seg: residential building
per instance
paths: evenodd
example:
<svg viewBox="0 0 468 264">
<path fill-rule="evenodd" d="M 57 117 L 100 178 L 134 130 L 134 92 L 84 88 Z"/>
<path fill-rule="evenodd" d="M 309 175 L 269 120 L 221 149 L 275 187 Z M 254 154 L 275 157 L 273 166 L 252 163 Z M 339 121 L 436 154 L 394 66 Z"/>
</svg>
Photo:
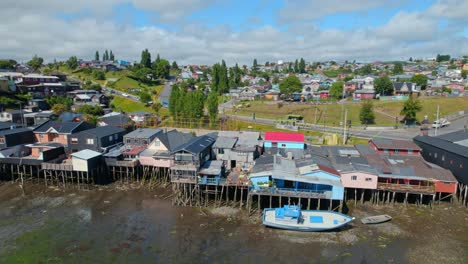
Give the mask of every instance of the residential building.
<svg viewBox="0 0 468 264">
<path fill-rule="evenodd" d="M 50 120 L 35 128 L 33 131 L 34 132 L 36 141 L 43 144 L 51 142 L 58 143 L 64 145 L 67 149 L 72 144 L 71 139 L 73 135 L 84 130 L 90 129 L 94 128 L 94 126 L 84 121 L 80 122 L 59 122 Z"/>
<path fill-rule="evenodd" d="M 355 90 L 353 94 L 353 99 L 354 101 L 365 100 L 369 100 L 374 99 L 375 95 L 375 91 L 373 90 Z"/>
<path fill-rule="evenodd" d="M 220 131 L 216 140 L 213 146 L 213 150 L 217 160 L 221 160 L 224 161 L 224 166 L 230 170 L 236 170 L 249 171 L 254 164 L 254 162 L 262 153 L 262 139 L 259 132 L 235 131 Z"/>
<path fill-rule="evenodd" d="M 420 87 L 418 87 L 415 83 L 407 82 L 395 82 L 394 84 L 393 82 L 394 94 L 397 95 L 405 95 L 418 94 L 420 91 Z"/>
<path fill-rule="evenodd" d="M 22 124 L 24 124 L 24 112 L 21 110 L 10 110 L 6 111 L 0 112 L 0 122 L 9 122 L 21 125 Z"/>
<path fill-rule="evenodd" d="M 388 154 L 411 155 L 421 155 L 421 148 L 417 145 L 411 141 L 403 140 L 386 139 L 380 138 L 375 138 L 370 140 L 369 141 L 369 145 L 376 153 L 381 154 Z"/>
<path fill-rule="evenodd" d="M 266 149 L 271 148 L 294 149 L 305 149 L 305 141 L 304 134 L 300 133 L 284 132 L 265 132 L 264 147 Z"/>
<path fill-rule="evenodd" d="M 163 132 L 163 130 L 161 129 L 143 128 L 139 128 L 125 135 L 124 134 L 123 140 L 125 145 L 130 146 L 140 146 L 145 148 L 146 149 L 149 144 L 155 139 L 158 134 Z"/>
<path fill-rule="evenodd" d="M 129 118 L 134 122 L 137 127 L 145 126 L 149 126 L 157 124 L 158 121 L 157 116 L 151 113 L 143 111 L 138 111 L 134 112 L 128 113 Z"/>
<path fill-rule="evenodd" d="M 15 129 L 1 130 L 0 133 L 0 149 L 1 149 L 18 145 L 23 144 L 29 144 L 34 142 L 34 136 L 33 131 L 27 128 L 17 128 Z"/>
<path fill-rule="evenodd" d="M 466 185 L 468 184 L 468 130 L 460 130 L 454 132 L 434 137 L 426 136 L 416 136 L 413 140 L 418 146 L 422 148 L 422 156 L 428 161 L 449 170 L 454 174 L 458 181 Z"/>
<path fill-rule="evenodd" d="M 112 112 L 106 115 L 99 117 L 98 123 L 97 121 L 98 126 L 109 126 L 118 127 L 126 129 L 130 128 L 134 126 L 133 121 L 126 115 L 122 113 Z"/>
<path fill-rule="evenodd" d="M 71 138 L 71 152 L 75 152 L 87 149 L 102 153 L 106 153 L 110 149 L 117 146 L 122 144 L 123 140 L 123 135 L 125 134 L 125 130 L 121 128 L 114 127 L 108 126 L 102 126 L 104 127 L 99 127 L 82 131 L 74 134 Z"/>
</svg>

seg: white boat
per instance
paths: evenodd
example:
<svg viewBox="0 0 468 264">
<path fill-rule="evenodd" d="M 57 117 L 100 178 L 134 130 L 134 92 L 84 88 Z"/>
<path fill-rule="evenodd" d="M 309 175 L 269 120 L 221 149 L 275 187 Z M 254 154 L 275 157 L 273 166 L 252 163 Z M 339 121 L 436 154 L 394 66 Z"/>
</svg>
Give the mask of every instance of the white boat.
<svg viewBox="0 0 468 264">
<path fill-rule="evenodd" d="M 330 230 L 342 227 L 355 219 L 355 218 L 332 211 L 312 210 L 301 210 L 299 206 L 294 206 L 286 205 L 281 208 L 270 208 L 264 209 L 263 216 L 263 224 L 266 226 L 282 229 L 301 231 L 321 231 Z"/>
<path fill-rule="evenodd" d="M 376 215 L 378 216 L 373 216 L 362 218 L 361 221 L 364 224 L 377 224 L 389 221 L 393 218 L 392 217 L 388 215 Z"/>
</svg>

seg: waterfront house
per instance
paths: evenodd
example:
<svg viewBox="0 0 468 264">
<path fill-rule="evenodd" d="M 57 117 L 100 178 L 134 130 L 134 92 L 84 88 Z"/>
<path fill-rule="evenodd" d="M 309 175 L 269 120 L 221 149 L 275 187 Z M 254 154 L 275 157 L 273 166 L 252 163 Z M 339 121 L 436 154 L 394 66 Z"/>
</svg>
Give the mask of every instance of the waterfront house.
<svg viewBox="0 0 468 264">
<path fill-rule="evenodd" d="M 206 162 L 205 162 L 200 168 L 198 172 L 198 181 L 200 184 L 207 185 L 218 185 L 222 184 L 226 182 L 224 162 L 219 160 L 210 160 Z"/>
<path fill-rule="evenodd" d="M 369 140 L 369 145 L 376 153 L 383 154 L 389 154 L 410 155 L 420 155 L 421 151 L 420 147 L 411 141 L 405 140 L 384 139 L 382 138 L 376 138 Z"/>
<path fill-rule="evenodd" d="M 348 189 L 367 189 L 376 190 L 378 181 L 378 172 L 374 169 L 372 165 L 368 163 L 367 159 L 361 155 L 359 151 L 353 146 L 322 146 L 322 152 L 330 161 L 333 167 L 338 171 L 341 176 L 341 181 L 344 187 Z"/>
<path fill-rule="evenodd" d="M 273 149 L 277 148 L 288 149 L 305 149 L 305 139 L 304 134 L 300 133 L 284 132 L 265 132 L 264 147 L 266 149 Z"/>
<path fill-rule="evenodd" d="M 355 145 L 362 156 L 364 156 L 372 167 L 377 170 L 379 178 L 377 186 L 377 190 L 383 191 L 404 193 L 426 195 L 435 195 L 438 193 L 447 193 L 451 194 L 456 193 L 457 187 L 457 183 L 456 179 L 451 172 L 436 165 L 425 161 L 420 155 L 396 154 L 389 153 L 379 154 L 368 145 Z"/>
<path fill-rule="evenodd" d="M 55 160 L 61 160 L 65 159 L 65 151 L 64 147 L 60 144 L 51 142 L 52 143 L 36 143 L 25 145 L 29 148 L 29 152 L 22 153 L 18 157 L 23 159 L 25 161 L 29 159 L 41 161 L 45 162 Z"/>
<path fill-rule="evenodd" d="M 71 152 L 75 152 L 87 149 L 102 153 L 106 153 L 110 149 L 118 145 L 122 144 L 123 140 L 123 136 L 125 133 L 125 129 L 109 126 L 102 126 L 104 127 L 99 127 L 82 131 L 75 134 L 71 138 Z"/>
<path fill-rule="evenodd" d="M 71 144 L 71 139 L 73 135 L 81 131 L 94 128 L 94 126 L 84 121 L 80 122 L 59 122 L 50 120 L 44 123 L 35 128 L 33 131 L 35 135 L 35 138 L 38 143 L 46 143 L 53 142 L 58 143 L 64 145 L 67 149 Z"/>
<path fill-rule="evenodd" d="M 144 128 L 139 128 L 125 135 L 124 136 L 124 140 L 123 140 L 125 145 L 134 146 L 141 146 L 145 148 L 155 139 L 158 134 L 162 132 L 162 129 Z"/>
<path fill-rule="evenodd" d="M 238 169 L 239 170 L 249 170 L 253 166 L 254 162 L 262 153 L 262 139 L 259 132 L 237 131 L 219 131 L 217 139 L 213 146 L 213 150 L 217 160 L 223 160 L 226 168 L 232 170 Z"/>
<path fill-rule="evenodd" d="M 29 144 L 34 142 L 34 136 L 33 131 L 27 128 L 17 128 L 15 129 L 1 130 L 0 133 L 0 149 L 22 144 Z"/>
<path fill-rule="evenodd" d="M 201 166 L 202 166 L 208 161 L 212 159 L 212 146 L 215 142 L 215 138 L 208 135 L 198 137 L 194 138 L 185 144 L 178 147 L 172 152 L 174 159 L 174 165 L 170 169 L 171 181 L 176 182 L 190 182 L 195 183 L 197 180 L 196 176 Z"/>
<path fill-rule="evenodd" d="M 87 172 L 91 172 L 95 170 L 101 165 L 102 161 L 102 153 L 87 149 L 85 149 L 71 154 L 72 159 L 71 160 L 73 171 Z"/>
<path fill-rule="evenodd" d="M 293 197 L 324 199 L 335 200 L 343 200 L 344 194 L 344 188 L 341 182 L 339 173 L 328 164 L 324 159 L 320 158 L 316 159 L 312 158 L 297 160 L 292 160 L 275 155 L 271 157 L 262 157 L 258 159 L 249 177 L 251 184 L 251 192 L 264 195 L 276 194 Z"/>
<path fill-rule="evenodd" d="M 171 130 L 170 131 L 166 131 L 157 134 L 155 138 L 149 145 L 140 155 L 140 163 L 145 166 L 148 166 L 160 168 L 170 168 L 174 163 L 172 152 L 181 146 L 191 141 L 195 137 L 189 133 L 183 133 L 176 130 Z"/>
<path fill-rule="evenodd" d="M 430 162 L 449 170 L 454 174 L 458 181 L 468 186 L 468 131 L 464 129 L 435 137 L 423 136 L 416 136 L 413 140 L 422 150 L 422 155 L 426 161 Z"/>
</svg>

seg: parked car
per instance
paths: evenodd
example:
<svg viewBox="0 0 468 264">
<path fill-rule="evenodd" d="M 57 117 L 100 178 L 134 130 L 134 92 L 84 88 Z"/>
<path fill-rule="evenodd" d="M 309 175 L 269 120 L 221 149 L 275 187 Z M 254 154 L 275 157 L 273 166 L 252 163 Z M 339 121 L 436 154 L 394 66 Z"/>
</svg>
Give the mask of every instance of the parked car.
<svg viewBox="0 0 468 264">
<path fill-rule="evenodd" d="M 445 127 L 450 125 L 450 122 L 446 119 L 440 119 L 435 121 L 434 121 L 432 125 L 433 128 L 440 128 Z"/>
</svg>

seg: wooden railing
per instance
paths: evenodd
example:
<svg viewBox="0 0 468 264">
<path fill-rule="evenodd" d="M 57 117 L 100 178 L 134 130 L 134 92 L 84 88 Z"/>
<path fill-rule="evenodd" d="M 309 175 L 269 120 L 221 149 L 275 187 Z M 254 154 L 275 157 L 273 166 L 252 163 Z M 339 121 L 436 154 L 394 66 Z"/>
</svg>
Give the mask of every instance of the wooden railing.
<svg viewBox="0 0 468 264">
<path fill-rule="evenodd" d="M 41 166 L 42 169 L 45 170 L 56 170 L 69 171 L 73 171 L 73 165 L 69 164 L 64 164 L 46 163 L 42 163 Z"/>
<path fill-rule="evenodd" d="M 106 159 L 106 161 L 105 161 L 107 166 L 112 166 L 129 167 L 134 167 L 138 165 L 139 163 L 139 161 L 137 160 L 120 160 Z"/>
<path fill-rule="evenodd" d="M 428 186 L 413 185 L 407 184 L 402 184 L 384 183 L 380 183 L 380 181 L 377 185 L 377 189 L 380 190 L 392 191 L 401 192 L 416 193 L 431 194 L 435 193 L 435 186 L 432 185 Z"/>
<path fill-rule="evenodd" d="M 296 197 L 305 198 L 326 199 L 330 199 L 331 197 L 331 192 L 329 191 L 321 191 L 305 190 L 283 189 L 271 187 L 270 188 L 252 189 L 251 188 L 249 192 L 253 194 L 270 195 L 275 196 Z"/>
</svg>

